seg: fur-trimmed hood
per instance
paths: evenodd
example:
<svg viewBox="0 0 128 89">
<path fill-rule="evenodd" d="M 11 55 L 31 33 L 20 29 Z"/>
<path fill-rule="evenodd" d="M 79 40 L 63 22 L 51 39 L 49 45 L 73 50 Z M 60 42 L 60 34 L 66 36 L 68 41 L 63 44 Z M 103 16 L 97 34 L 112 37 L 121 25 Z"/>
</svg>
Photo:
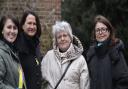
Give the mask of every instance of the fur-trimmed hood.
<svg viewBox="0 0 128 89">
<path fill-rule="evenodd" d="M 83 52 L 83 47 L 79 39 L 75 36 L 73 36 L 73 41 L 70 46 L 68 50 L 65 52 L 66 56 L 66 59 L 69 60 L 73 60 L 79 57 Z M 59 60 L 60 58 L 61 60 L 61 55 L 56 45 L 55 46 L 55 42 L 53 42 L 53 49 L 55 53 L 55 54 Z"/>
</svg>

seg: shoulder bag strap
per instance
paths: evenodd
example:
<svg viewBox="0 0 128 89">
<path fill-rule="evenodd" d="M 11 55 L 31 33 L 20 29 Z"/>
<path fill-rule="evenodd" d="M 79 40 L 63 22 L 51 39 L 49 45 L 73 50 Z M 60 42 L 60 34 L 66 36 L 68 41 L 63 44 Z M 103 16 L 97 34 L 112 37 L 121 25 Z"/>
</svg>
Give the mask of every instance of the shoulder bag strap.
<svg viewBox="0 0 128 89">
<path fill-rule="evenodd" d="M 72 62 L 72 59 L 71 61 L 66 68 L 63 74 L 57 83 L 54 89 L 57 89 L 58 86 L 64 77 L 66 73 Z"/>
</svg>

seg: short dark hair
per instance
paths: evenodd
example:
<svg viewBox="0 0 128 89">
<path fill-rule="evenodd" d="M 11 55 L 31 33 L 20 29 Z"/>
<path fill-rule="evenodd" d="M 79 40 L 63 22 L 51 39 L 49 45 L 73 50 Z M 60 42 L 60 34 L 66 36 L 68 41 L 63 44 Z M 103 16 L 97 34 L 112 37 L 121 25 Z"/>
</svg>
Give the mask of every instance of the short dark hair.
<svg viewBox="0 0 128 89">
<path fill-rule="evenodd" d="M 7 19 L 11 19 L 11 21 L 15 24 L 18 29 L 18 35 L 19 33 L 19 22 L 17 17 L 14 17 L 14 15 L 10 14 L 6 15 L 3 15 L 0 20 L 0 39 L 2 39 L 3 35 L 2 36 L 2 31 L 7 20 Z"/>
<path fill-rule="evenodd" d="M 20 22 L 20 28 L 21 32 L 23 32 L 23 28 L 22 27 L 25 23 L 27 16 L 30 14 L 34 16 L 35 16 L 36 20 L 37 31 L 35 36 L 39 38 L 41 34 L 41 26 L 39 18 L 35 12 L 30 10 L 28 10 L 24 12 Z"/>
</svg>

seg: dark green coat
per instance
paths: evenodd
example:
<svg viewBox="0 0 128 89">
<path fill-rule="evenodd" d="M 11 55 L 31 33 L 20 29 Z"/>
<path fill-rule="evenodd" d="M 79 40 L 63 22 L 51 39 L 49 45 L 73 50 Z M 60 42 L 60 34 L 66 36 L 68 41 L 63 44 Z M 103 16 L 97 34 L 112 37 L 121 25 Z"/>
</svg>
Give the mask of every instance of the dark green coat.
<svg viewBox="0 0 128 89">
<path fill-rule="evenodd" d="M 20 63 L 17 56 L 16 55 L 6 43 L 0 40 L 0 89 L 16 89 L 18 87 L 19 79 L 19 74 L 18 70 Z"/>
</svg>

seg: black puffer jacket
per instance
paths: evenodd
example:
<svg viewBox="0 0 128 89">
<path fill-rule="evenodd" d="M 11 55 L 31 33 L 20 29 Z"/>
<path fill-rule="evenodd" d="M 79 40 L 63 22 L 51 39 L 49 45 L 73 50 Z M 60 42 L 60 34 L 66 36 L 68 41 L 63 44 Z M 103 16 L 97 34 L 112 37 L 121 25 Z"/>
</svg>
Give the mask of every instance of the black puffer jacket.
<svg viewBox="0 0 128 89">
<path fill-rule="evenodd" d="M 126 63 L 122 52 L 123 48 L 123 44 L 122 41 L 119 41 L 116 45 L 111 48 L 108 48 L 108 46 L 109 42 L 106 43 L 101 46 L 99 46 L 99 47 L 95 45 L 91 46 L 87 54 L 87 60 L 90 73 L 91 79 L 91 86 L 90 84 L 91 89 L 128 89 L 128 68 Z"/>
<path fill-rule="evenodd" d="M 18 40 L 17 47 L 19 51 L 19 55 L 20 59 L 23 69 L 25 76 L 27 87 L 27 89 L 41 89 L 41 70 L 40 66 L 41 67 L 40 65 L 42 57 L 41 52 L 40 54 L 39 41 L 37 38 L 31 38 L 26 35 L 27 34 L 22 33 L 21 32 L 20 37 Z"/>
</svg>

